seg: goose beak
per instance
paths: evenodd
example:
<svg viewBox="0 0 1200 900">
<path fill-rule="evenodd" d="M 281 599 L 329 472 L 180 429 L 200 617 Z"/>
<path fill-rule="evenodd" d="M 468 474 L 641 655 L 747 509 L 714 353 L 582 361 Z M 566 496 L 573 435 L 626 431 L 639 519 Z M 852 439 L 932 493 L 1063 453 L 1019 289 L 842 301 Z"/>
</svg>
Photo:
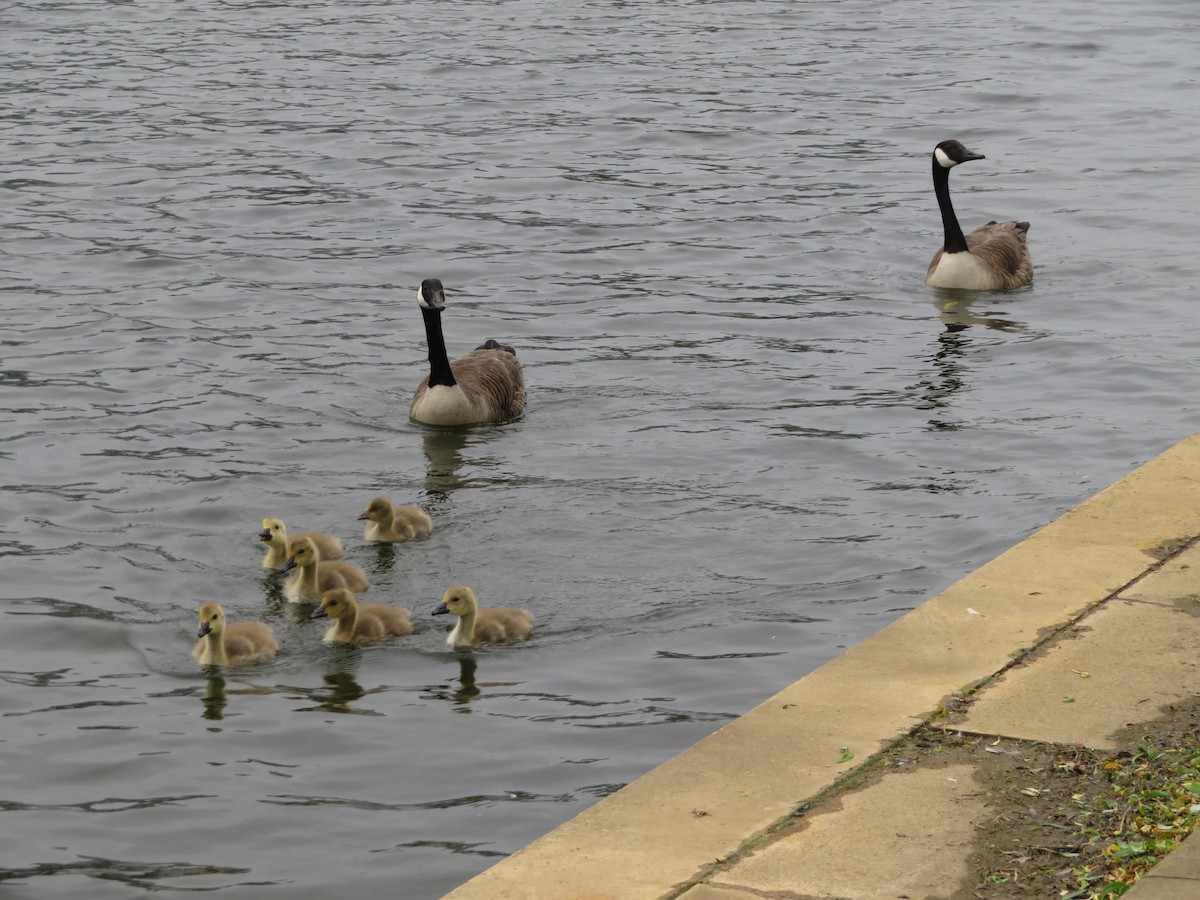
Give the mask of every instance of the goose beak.
<svg viewBox="0 0 1200 900">
<path fill-rule="evenodd" d="M 295 558 L 293 557 L 288 557 L 285 561 L 281 568 L 280 572 L 287 572 L 296 567 Z"/>
<path fill-rule="evenodd" d="M 962 161 L 969 161 L 986 159 L 985 155 L 966 150 Z"/>
<path fill-rule="evenodd" d="M 202 638 L 207 635 L 211 632 L 211 625 L 207 622 L 203 622 L 205 623 L 201 623 L 198 629 L 197 636 Z"/>
<path fill-rule="evenodd" d="M 314 610 L 308 618 L 310 621 L 327 617 L 327 610 L 323 607 L 319 607 Z"/>
<path fill-rule="evenodd" d="M 363 513 L 359 514 L 356 518 L 356 520 L 366 520 L 369 518 L 368 513 L 364 511 Z"/>
<path fill-rule="evenodd" d="M 448 614 L 449 610 L 444 602 L 442 602 L 433 610 L 432 615 Z"/>
<path fill-rule="evenodd" d="M 260 542 L 266 542 L 270 540 L 271 534 L 270 529 L 263 529 L 258 535 Z"/>
</svg>

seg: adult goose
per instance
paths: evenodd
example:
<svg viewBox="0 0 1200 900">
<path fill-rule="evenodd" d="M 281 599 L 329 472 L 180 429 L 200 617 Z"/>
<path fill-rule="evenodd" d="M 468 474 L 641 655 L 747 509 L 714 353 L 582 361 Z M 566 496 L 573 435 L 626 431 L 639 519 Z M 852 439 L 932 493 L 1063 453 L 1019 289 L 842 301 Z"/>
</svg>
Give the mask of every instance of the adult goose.
<svg viewBox="0 0 1200 900">
<path fill-rule="evenodd" d="M 984 159 L 984 155 L 972 152 L 956 139 L 938 143 L 932 154 L 933 183 L 944 226 L 944 245 L 934 256 L 927 271 L 926 284 L 936 287 L 981 290 L 1003 290 L 1029 283 L 1033 276 L 1033 268 L 1026 242 L 1029 223 L 1013 221 L 987 223 L 964 236 L 954 211 L 949 194 L 949 170 L 962 162 Z"/>
<path fill-rule="evenodd" d="M 443 285 L 439 279 L 426 279 L 421 283 L 417 296 L 426 329 L 430 374 L 418 387 L 410 407 L 410 418 L 425 425 L 454 426 L 505 422 L 520 416 L 524 410 L 526 394 L 521 365 L 513 348 L 490 339 L 482 345 L 450 362 L 446 351 L 441 322 L 445 301 Z"/>
</svg>

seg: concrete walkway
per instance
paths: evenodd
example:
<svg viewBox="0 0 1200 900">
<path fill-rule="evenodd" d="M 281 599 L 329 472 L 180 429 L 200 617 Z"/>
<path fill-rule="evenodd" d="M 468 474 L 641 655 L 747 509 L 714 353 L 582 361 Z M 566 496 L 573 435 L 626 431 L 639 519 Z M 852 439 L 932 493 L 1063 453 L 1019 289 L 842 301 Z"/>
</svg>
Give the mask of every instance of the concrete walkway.
<svg viewBox="0 0 1200 900">
<path fill-rule="evenodd" d="M 454 900 L 517 898 L 748 900 L 752 898 L 880 898 L 970 897 L 981 874 L 967 865 L 994 806 L 976 761 L 885 770 L 855 781 L 874 756 L 931 719 L 965 733 L 990 736 L 999 755 L 1007 742 L 1030 740 L 1113 750 L 1130 726 L 1154 721 L 1166 706 L 1200 695 L 1200 439 L 1198 435 L 1183 441 L 940 594 L 710 736 L 453 891 Z M 1200 836 L 1184 842 L 1124 896 L 1139 900 L 1200 899 Z M 971 697 L 953 719 L 934 718 L 967 692 Z"/>
</svg>

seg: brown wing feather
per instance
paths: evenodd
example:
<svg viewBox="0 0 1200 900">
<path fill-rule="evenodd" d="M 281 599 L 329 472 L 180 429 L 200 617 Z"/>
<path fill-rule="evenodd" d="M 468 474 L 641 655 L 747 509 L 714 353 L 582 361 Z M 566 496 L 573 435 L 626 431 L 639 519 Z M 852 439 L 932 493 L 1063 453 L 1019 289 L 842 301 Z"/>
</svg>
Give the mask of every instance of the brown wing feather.
<svg viewBox="0 0 1200 900">
<path fill-rule="evenodd" d="M 990 223 L 973 230 L 966 238 L 969 252 L 983 260 L 990 268 L 1005 280 L 1005 287 L 1013 287 L 1030 282 L 1033 274 L 1031 258 L 1027 246 L 1026 237 L 1027 223 L 1008 221 Z"/>
<path fill-rule="evenodd" d="M 522 366 L 514 354 L 502 349 L 476 349 L 455 359 L 450 366 L 455 378 L 467 393 L 477 397 L 502 419 L 515 418 L 523 412 L 526 397 Z"/>
</svg>

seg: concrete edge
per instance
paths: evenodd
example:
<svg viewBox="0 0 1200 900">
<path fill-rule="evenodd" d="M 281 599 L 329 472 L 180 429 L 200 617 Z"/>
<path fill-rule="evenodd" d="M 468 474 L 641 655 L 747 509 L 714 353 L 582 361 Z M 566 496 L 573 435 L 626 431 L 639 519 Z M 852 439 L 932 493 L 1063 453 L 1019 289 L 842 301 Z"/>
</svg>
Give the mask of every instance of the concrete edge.
<svg viewBox="0 0 1200 900">
<path fill-rule="evenodd" d="M 1133 584 L 1200 534 L 1200 435 L 1193 435 L 1159 455 L 933 598 L 726 726 L 446 895 L 457 900 L 516 898 L 607 898 L 658 897 L 678 894 L 721 862 L 788 820 L 798 808 L 853 774 L 890 743 L 933 715 L 950 695 L 982 683 L 1098 603 Z M 843 746 L 854 754 L 853 761 L 839 762 Z"/>
</svg>

